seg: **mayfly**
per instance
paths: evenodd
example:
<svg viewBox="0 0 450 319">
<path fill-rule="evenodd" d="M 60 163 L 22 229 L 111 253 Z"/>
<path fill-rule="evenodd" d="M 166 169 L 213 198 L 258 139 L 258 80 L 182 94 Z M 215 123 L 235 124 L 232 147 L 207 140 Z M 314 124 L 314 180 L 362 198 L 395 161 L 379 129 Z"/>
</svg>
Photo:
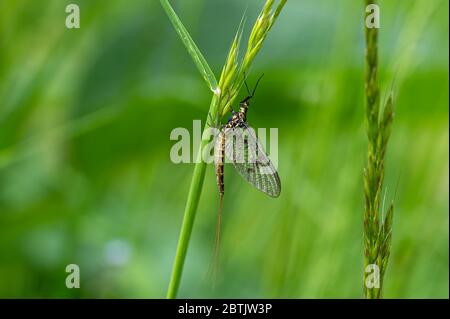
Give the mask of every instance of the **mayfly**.
<svg viewBox="0 0 450 319">
<path fill-rule="evenodd" d="M 254 130 L 247 122 L 247 112 L 250 105 L 250 100 L 253 98 L 262 75 L 258 80 L 252 92 L 251 93 L 245 80 L 244 82 L 249 95 L 239 103 L 239 112 L 233 110 L 231 116 L 226 124 L 219 128 L 219 132 L 215 140 L 214 154 L 216 175 L 220 198 L 215 244 L 215 259 L 217 259 L 220 236 L 221 218 L 223 198 L 225 192 L 224 179 L 224 167 L 225 159 L 231 161 L 239 174 L 251 184 L 259 190 L 272 197 L 279 197 L 281 190 L 281 184 L 279 176 L 273 164 L 267 155 L 263 147 L 257 138 Z"/>
<path fill-rule="evenodd" d="M 216 139 L 215 149 L 215 158 L 217 182 L 221 198 L 224 194 L 224 176 L 223 178 L 225 157 L 232 162 L 238 173 L 257 189 L 272 197 L 277 197 L 280 195 L 281 185 L 279 176 L 274 166 L 256 136 L 254 129 L 249 126 L 247 122 L 247 112 L 260 80 L 262 75 L 258 80 L 251 94 L 246 81 L 244 82 L 248 93 L 247 97 L 239 103 L 239 112 L 233 111 L 226 125 L 222 127 Z"/>
</svg>

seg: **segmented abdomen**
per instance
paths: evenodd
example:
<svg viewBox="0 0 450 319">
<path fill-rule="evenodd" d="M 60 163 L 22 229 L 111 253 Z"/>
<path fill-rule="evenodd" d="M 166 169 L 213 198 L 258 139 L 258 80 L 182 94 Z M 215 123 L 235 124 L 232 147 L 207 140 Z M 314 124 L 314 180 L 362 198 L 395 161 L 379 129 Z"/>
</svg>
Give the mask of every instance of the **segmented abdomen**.
<svg viewBox="0 0 450 319">
<path fill-rule="evenodd" d="M 215 156 L 216 172 L 217 184 L 219 189 L 219 193 L 223 195 L 224 193 L 224 168 L 225 146 L 225 135 L 224 131 L 221 131 L 218 136 L 218 138 L 217 142 L 215 146 Z"/>
</svg>

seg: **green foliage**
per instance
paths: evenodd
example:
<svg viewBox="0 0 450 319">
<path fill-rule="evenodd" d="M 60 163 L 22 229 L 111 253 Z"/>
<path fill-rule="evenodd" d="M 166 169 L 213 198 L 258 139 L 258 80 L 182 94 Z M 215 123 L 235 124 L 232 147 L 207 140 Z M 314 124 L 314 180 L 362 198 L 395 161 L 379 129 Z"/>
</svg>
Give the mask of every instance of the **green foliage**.
<svg viewBox="0 0 450 319">
<path fill-rule="evenodd" d="M 192 119 L 204 119 L 212 95 L 179 40 L 158 0 L 81 1 L 81 30 L 67 30 L 64 26 L 65 2 L 57 0 L 34 1 L 0 1 L 0 251 L 0 296 L 8 298 L 165 298 L 193 169 L 192 164 L 173 164 L 168 154 L 175 142 L 168 138 L 173 128 L 184 127 L 192 131 Z M 367 164 L 364 101 L 364 64 L 363 1 L 305 0 L 288 2 L 248 75 L 250 84 L 264 74 L 248 116 L 251 126 L 279 128 L 279 171 L 284 191 L 276 201 L 249 187 L 231 167 L 226 169 L 227 194 L 225 198 L 221 246 L 221 268 L 214 290 L 206 276 L 212 252 L 218 199 L 213 167 L 207 167 L 178 296 L 184 298 L 361 298 L 363 273 L 362 216 L 364 209 L 361 169 Z M 382 88 L 380 118 L 395 74 L 395 118 L 385 159 L 385 184 L 381 197 L 380 222 L 388 214 L 390 202 L 395 199 L 395 217 L 391 220 L 393 239 L 383 285 L 383 298 L 448 298 L 449 145 L 448 0 L 380 0 L 381 13 L 379 84 Z M 171 1 L 218 77 L 244 11 L 247 7 L 247 26 L 241 40 L 241 58 L 245 53 L 251 26 L 261 9 L 261 1 L 225 0 Z M 66 264 L 80 264 L 81 289 L 65 288 Z"/>
</svg>

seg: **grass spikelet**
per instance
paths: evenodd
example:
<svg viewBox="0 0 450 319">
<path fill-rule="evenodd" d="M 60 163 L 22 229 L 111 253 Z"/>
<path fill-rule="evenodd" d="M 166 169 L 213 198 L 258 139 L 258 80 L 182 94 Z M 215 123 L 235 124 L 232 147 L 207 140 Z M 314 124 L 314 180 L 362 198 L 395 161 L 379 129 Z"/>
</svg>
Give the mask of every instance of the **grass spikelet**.
<svg viewBox="0 0 450 319">
<path fill-rule="evenodd" d="M 387 267 L 390 251 L 392 234 L 393 202 L 389 206 L 386 216 L 380 215 L 380 204 L 384 178 L 384 164 L 386 151 L 391 131 L 394 113 L 394 95 L 392 89 L 389 93 L 380 115 L 380 90 L 378 82 L 378 29 L 365 27 L 366 47 L 366 65 L 365 88 L 366 122 L 368 141 L 368 151 L 367 164 L 364 170 L 364 186 L 365 202 L 364 225 L 364 297 L 369 299 L 382 297 L 383 278 Z M 366 271 L 368 265 L 377 265 L 379 272 L 379 287 L 367 287 L 367 279 L 370 273 Z M 374 0 L 366 0 L 366 5 L 373 4 Z"/>
</svg>

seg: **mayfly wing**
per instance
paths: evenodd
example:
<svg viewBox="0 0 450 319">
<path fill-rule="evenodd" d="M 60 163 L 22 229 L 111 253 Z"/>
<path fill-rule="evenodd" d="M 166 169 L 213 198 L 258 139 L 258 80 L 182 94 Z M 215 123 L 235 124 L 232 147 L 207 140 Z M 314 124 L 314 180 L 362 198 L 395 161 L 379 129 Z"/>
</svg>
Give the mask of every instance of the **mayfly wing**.
<svg viewBox="0 0 450 319">
<path fill-rule="evenodd" d="M 243 127 L 224 128 L 225 140 L 225 154 L 228 160 L 232 162 L 239 174 L 255 187 L 261 191 L 272 197 L 279 197 L 281 190 L 281 184 L 279 176 L 273 164 L 267 155 L 263 147 L 257 138 L 253 128 L 249 127 L 244 122 Z"/>
</svg>

